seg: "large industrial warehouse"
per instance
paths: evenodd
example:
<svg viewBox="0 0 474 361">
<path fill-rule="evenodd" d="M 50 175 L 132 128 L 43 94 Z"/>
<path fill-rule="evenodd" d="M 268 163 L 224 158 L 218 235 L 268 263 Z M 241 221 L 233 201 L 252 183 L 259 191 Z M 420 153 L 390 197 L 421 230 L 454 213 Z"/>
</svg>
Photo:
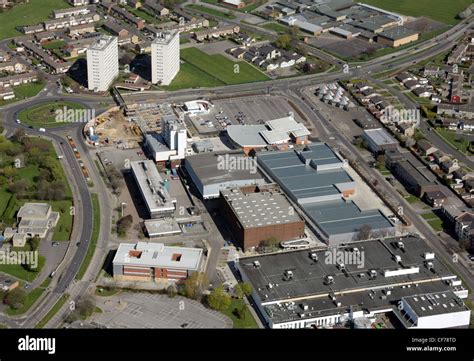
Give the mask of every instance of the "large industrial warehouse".
<svg viewBox="0 0 474 361">
<path fill-rule="evenodd" d="M 266 183 L 261 175 L 257 170 L 256 162 L 241 152 L 235 153 L 204 153 L 186 157 L 184 167 L 203 199 L 219 198 L 220 190 L 232 187 L 240 187 L 250 185 L 262 185 Z"/>
<path fill-rule="evenodd" d="M 240 258 L 236 266 L 243 280 L 251 283 L 254 290 L 252 297 L 266 325 L 271 328 L 289 328 L 332 327 L 336 325 L 353 324 L 356 328 L 363 324 L 368 328 L 378 315 L 384 314 L 394 318 L 399 327 L 410 328 L 443 328 L 468 327 L 470 320 L 470 310 L 462 301 L 468 294 L 457 277 L 444 266 L 424 241 L 416 236 L 359 242 L 346 246 L 317 251 L 300 251 L 244 258 Z"/>
<path fill-rule="evenodd" d="M 233 238 L 242 248 L 245 251 L 252 247 L 257 247 L 263 242 L 273 237 L 280 241 L 285 241 L 304 237 L 305 224 L 303 220 L 297 213 L 285 197 L 279 190 L 277 185 L 273 184 L 264 186 L 252 186 L 222 190 L 221 195 L 222 212 L 228 221 L 229 226 L 233 232 Z"/>
<path fill-rule="evenodd" d="M 258 164 L 269 177 L 276 181 L 292 200 L 298 203 L 307 215 L 319 229 L 320 236 L 330 245 L 350 241 L 355 238 L 362 226 L 367 225 L 373 230 L 382 231 L 388 234 L 394 234 L 394 227 L 390 222 L 378 209 L 362 210 L 352 201 L 348 198 L 355 193 L 355 182 L 344 169 L 345 164 L 325 143 L 313 143 L 301 151 L 294 150 L 259 153 L 257 157 Z"/>
</svg>

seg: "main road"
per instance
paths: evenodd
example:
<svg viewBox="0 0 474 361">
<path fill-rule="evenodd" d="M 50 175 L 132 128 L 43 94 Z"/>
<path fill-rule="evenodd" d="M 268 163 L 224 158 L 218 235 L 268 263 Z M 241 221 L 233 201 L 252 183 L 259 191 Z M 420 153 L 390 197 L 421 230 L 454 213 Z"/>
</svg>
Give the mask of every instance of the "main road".
<svg viewBox="0 0 474 361">
<path fill-rule="evenodd" d="M 470 25 L 470 19 L 458 24 L 445 33 L 419 45 L 417 50 L 407 49 L 367 62 L 362 65 L 335 72 L 301 76 L 297 78 L 272 80 L 256 83 L 233 85 L 208 89 L 196 89 L 173 92 L 146 92 L 123 95 L 127 101 L 177 101 L 194 97 L 213 96 L 229 96 L 243 94 L 251 92 L 280 91 L 293 92 L 292 99 L 309 112 L 308 104 L 302 105 L 297 95 L 301 93 L 301 88 L 320 82 L 326 82 L 348 78 L 363 77 L 367 74 L 387 70 L 393 70 L 402 68 L 445 51 L 452 47 L 454 43 Z M 59 279 L 51 293 L 42 301 L 41 306 L 29 313 L 19 326 L 26 327 L 31 327 L 36 324 L 71 286 L 81 264 L 84 259 L 92 233 L 93 217 L 91 197 L 86 181 L 83 176 L 74 154 L 67 142 L 51 128 L 46 134 L 33 129 L 27 129 L 29 134 L 48 138 L 58 143 L 65 157 L 69 170 L 73 176 L 82 213 L 81 233 L 79 239 L 81 241 L 71 261 L 63 272 L 59 275 Z M 91 96 L 63 95 L 59 97 L 54 84 L 55 77 L 49 77 L 49 84 L 36 98 L 0 108 L 4 115 L 7 130 L 14 130 L 24 126 L 15 123 L 19 111 L 45 101 L 63 100 L 79 102 L 86 107 L 95 109 L 99 102 L 110 99 Z M 319 121 L 314 124 L 322 136 L 327 135 L 327 130 L 359 158 L 358 153 L 348 143 L 319 113 L 314 114 Z M 419 230 L 430 238 L 436 237 L 432 230 L 418 218 L 416 214 L 411 214 L 408 206 L 408 215 Z M 62 129 L 69 129 L 80 133 L 81 124 L 65 125 Z M 430 242 L 435 249 L 446 257 L 446 253 L 437 242 Z M 465 280 L 469 278 L 465 270 L 454 265 L 458 272 L 463 276 Z M 388 186 L 388 190 L 391 194 L 394 190 Z M 360 162 L 362 166 L 366 166 L 364 162 Z"/>
</svg>

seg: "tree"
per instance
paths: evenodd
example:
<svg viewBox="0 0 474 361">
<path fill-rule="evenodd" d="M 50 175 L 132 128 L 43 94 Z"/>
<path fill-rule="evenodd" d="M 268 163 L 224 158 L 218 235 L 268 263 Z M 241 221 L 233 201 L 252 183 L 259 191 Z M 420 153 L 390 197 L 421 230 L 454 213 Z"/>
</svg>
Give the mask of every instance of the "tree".
<svg viewBox="0 0 474 361">
<path fill-rule="evenodd" d="M 22 307 L 26 299 L 27 295 L 25 291 L 19 288 L 16 288 L 11 291 L 7 293 L 3 300 L 5 304 L 9 305 L 10 307 L 14 309 L 18 309 Z"/>
<path fill-rule="evenodd" d="M 173 298 L 177 295 L 177 291 L 175 286 L 174 285 L 170 285 L 167 289 L 167 294 L 169 298 Z"/>
<path fill-rule="evenodd" d="M 370 238 L 372 230 L 372 227 L 368 224 L 363 224 L 360 228 L 358 233 L 355 236 L 357 241 L 358 240 L 365 240 Z"/>
<path fill-rule="evenodd" d="M 299 30 L 298 26 L 294 25 L 287 29 L 287 34 L 290 35 L 291 39 L 297 39 Z"/>
<path fill-rule="evenodd" d="M 208 295 L 207 300 L 208 304 L 212 309 L 217 311 L 221 311 L 225 310 L 229 308 L 231 304 L 231 298 L 229 294 L 225 292 L 223 288 L 222 287 L 218 287 L 211 291 L 212 292 Z"/>
<path fill-rule="evenodd" d="M 239 307 L 234 308 L 234 309 L 232 313 L 239 319 L 243 320 L 246 318 L 248 310 L 246 305 L 244 304 L 243 304 Z"/>
<path fill-rule="evenodd" d="M 194 272 L 190 277 L 185 280 L 184 285 L 184 295 L 189 298 L 194 299 L 200 299 L 204 290 L 208 287 L 209 283 L 207 277 L 204 273 L 200 272 Z"/>
<path fill-rule="evenodd" d="M 6 177 L 9 183 L 11 183 L 16 175 L 17 173 L 17 169 L 12 166 L 9 166 L 5 167 L 1 170 L 0 170 L 2 174 Z"/>
<path fill-rule="evenodd" d="M 130 228 L 133 222 L 133 218 L 132 215 L 128 215 L 124 217 L 123 217 L 117 221 L 117 233 L 121 236 L 125 236 Z"/>
<path fill-rule="evenodd" d="M 13 141 L 21 143 L 23 139 L 26 135 L 26 133 L 23 129 L 19 128 L 21 129 L 17 129 L 13 135 L 12 138 Z"/>
<path fill-rule="evenodd" d="M 247 297 L 251 295 L 253 291 L 253 288 L 251 284 L 247 282 L 241 282 L 240 285 L 245 296 L 247 296 Z"/>
<path fill-rule="evenodd" d="M 246 282 L 240 282 L 234 287 L 234 291 L 236 295 L 239 299 L 243 298 L 245 296 L 250 296 L 252 292 L 252 287 L 250 283 Z"/>
<path fill-rule="evenodd" d="M 14 194 L 20 195 L 24 193 L 28 187 L 28 181 L 25 179 L 21 179 L 11 184 L 8 188 L 9 191 Z"/>
<path fill-rule="evenodd" d="M 41 239 L 38 237 L 33 237 L 28 240 L 28 244 L 29 244 L 31 250 L 34 251 L 38 249 L 40 244 Z"/>
<path fill-rule="evenodd" d="M 275 45 L 279 48 L 287 50 L 289 50 L 291 46 L 292 37 L 288 34 L 283 34 L 278 37 L 275 43 Z"/>
<path fill-rule="evenodd" d="M 278 247 L 278 246 L 280 242 L 277 237 L 273 236 L 264 241 L 264 246 L 269 247 Z"/>
</svg>

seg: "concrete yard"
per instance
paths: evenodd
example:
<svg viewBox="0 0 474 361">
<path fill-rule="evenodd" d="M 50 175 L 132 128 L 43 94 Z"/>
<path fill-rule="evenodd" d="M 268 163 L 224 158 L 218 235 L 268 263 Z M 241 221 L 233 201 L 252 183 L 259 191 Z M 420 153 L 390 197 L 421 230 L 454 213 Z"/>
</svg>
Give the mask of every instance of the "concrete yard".
<svg viewBox="0 0 474 361">
<path fill-rule="evenodd" d="M 146 293 L 120 293 L 110 297 L 96 297 L 96 305 L 104 312 L 95 314 L 87 321 L 109 328 L 232 328 L 232 321 L 224 315 L 212 310 L 207 309 L 199 303 L 193 300 L 178 296 L 171 298 L 165 295 Z"/>
<path fill-rule="evenodd" d="M 215 133 L 225 130 L 228 125 L 237 125 L 241 124 L 250 125 L 263 124 L 264 121 L 280 118 L 287 116 L 289 112 L 293 112 L 296 121 L 304 123 L 310 130 L 310 125 L 305 122 L 286 99 L 280 96 L 268 95 L 234 98 L 213 101 L 214 107 L 209 114 L 193 117 L 192 120 L 194 126 L 200 134 Z M 212 126 L 205 125 L 208 121 L 212 122 Z M 224 121 L 219 122 L 216 116 Z M 241 115 L 241 122 L 237 119 Z"/>
</svg>

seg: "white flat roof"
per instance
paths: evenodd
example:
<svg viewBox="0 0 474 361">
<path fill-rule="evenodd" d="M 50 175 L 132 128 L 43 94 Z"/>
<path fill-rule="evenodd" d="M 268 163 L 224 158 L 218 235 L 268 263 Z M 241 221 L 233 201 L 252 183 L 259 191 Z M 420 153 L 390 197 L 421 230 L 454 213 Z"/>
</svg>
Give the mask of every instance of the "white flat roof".
<svg viewBox="0 0 474 361">
<path fill-rule="evenodd" d="M 124 265 L 133 265 L 149 267 L 156 267 L 177 269 L 198 270 L 199 265 L 202 255 L 203 250 L 200 248 L 166 246 L 162 243 L 139 242 L 137 243 L 121 243 L 113 260 L 113 264 Z M 129 251 L 134 251 L 141 252 L 138 256 L 132 257 Z"/>
<path fill-rule="evenodd" d="M 149 160 L 137 161 L 131 162 L 131 167 L 149 211 L 154 212 L 174 210 L 173 200 L 170 195 L 153 161 Z"/>
</svg>

